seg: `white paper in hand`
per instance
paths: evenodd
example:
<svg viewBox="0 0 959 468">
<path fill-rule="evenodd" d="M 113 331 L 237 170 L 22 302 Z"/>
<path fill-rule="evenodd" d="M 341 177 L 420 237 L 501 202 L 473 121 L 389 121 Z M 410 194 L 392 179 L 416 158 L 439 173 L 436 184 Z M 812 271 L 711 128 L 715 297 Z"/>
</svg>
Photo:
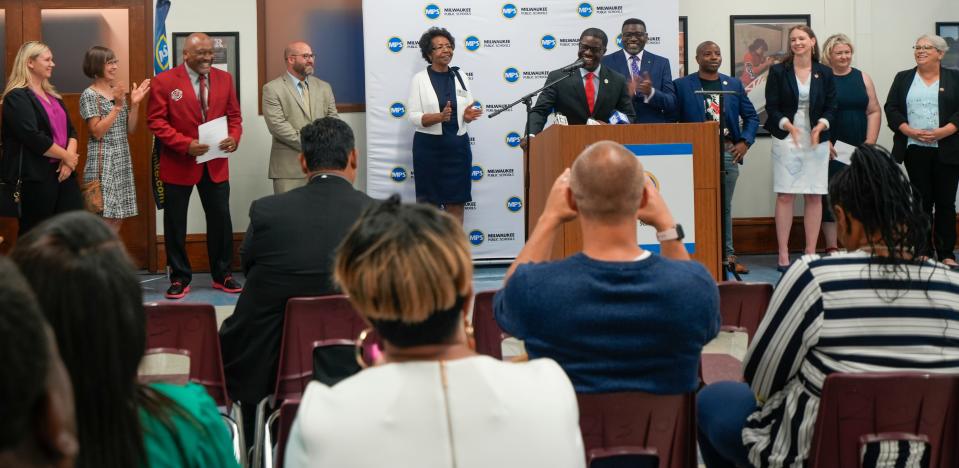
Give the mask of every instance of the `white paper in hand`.
<svg viewBox="0 0 959 468">
<path fill-rule="evenodd" d="M 196 163 L 201 164 L 216 158 L 225 158 L 230 155 L 219 148 L 219 143 L 228 137 L 227 120 L 227 116 L 223 116 L 216 119 L 201 124 L 198 128 L 198 143 L 207 145 L 209 148 L 208 152 L 203 155 L 196 158 Z"/>
<path fill-rule="evenodd" d="M 841 141 L 837 141 L 833 146 L 833 147 L 837 154 L 836 160 L 842 163 L 847 165 L 851 164 L 851 156 L 855 151 L 856 147 Z"/>
</svg>

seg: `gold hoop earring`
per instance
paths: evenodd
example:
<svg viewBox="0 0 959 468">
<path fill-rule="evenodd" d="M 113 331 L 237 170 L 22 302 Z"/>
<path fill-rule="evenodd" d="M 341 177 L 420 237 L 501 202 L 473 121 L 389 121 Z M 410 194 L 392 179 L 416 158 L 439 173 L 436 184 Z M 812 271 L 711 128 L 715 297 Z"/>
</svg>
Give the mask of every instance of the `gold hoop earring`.
<svg viewBox="0 0 959 468">
<path fill-rule="evenodd" d="M 355 358 L 359 366 L 363 369 L 369 367 L 363 357 L 363 350 L 365 342 L 369 334 L 373 331 L 372 327 L 362 330 L 355 343 Z"/>
<path fill-rule="evenodd" d="M 475 333 L 474 327 L 469 322 L 464 320 L 464 330 L 466 335 L 467 341 L 467 345 L 470 349 L 475 351 L 476 347 L 475 337 L 474 333 Z"/>
</svg>

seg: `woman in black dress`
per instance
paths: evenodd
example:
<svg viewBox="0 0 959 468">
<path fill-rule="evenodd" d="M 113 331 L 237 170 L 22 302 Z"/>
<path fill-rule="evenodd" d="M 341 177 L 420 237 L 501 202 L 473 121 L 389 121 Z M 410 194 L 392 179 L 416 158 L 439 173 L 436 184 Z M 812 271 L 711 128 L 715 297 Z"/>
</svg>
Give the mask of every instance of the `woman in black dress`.
<svg viewBox="0 0 959 468">
<path fill-rule="evenodd" d="M 466 131 L 466 124 L 480 117 L 482 110 L 473 106 L 474 101 L 471 93 L 457 67 L 450 67 L 455 41 L 446 29 L 433 27 L 424 33 L 419 42 L 422 56 L 431 66 L 413 76 L 408 104 L 408 115 L 416 130 L 412 148 L 415 186 L 417 200 L 442 207 L 463 225 L 465 203 L 471 201 L 470 184 L 470 171 L 472 159 L 469 137 Z"/>
</svg>

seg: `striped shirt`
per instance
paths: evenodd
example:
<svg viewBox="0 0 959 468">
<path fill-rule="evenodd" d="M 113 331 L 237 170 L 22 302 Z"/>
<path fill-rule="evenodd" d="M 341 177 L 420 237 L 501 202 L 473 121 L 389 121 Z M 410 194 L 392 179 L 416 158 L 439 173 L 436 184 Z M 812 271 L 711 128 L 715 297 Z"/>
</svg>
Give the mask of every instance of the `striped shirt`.
<svg viewBox="0 0 959 468">
<path fill-rule="evenodd" d="M 759 467 L 801 467 L 810 449 L 822 386 L 827 375 L 833 372 L 857 373 L 891 371 L 915 371 L 941 373 L 959 373 L 959 275 L 934 262 L 904 266 L 906 271 L 887 272 L 880 260 L 861 250 L 831 257 L 804 256 L 789 269 L 777 287 L 744 362 L 744 375 L 759 401 L 759 409 L 749 417 L 742 434 L 752 465 Z"/>
</svg>

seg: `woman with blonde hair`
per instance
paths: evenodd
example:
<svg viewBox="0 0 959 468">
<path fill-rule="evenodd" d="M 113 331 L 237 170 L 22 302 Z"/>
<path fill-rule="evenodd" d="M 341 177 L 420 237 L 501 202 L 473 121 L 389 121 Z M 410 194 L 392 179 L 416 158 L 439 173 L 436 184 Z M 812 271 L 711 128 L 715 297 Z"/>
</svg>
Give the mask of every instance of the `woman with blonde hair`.
<svg viewBox="0 0 959 468">
<path fill-rule="evenodd" d="M 508 467 L 583 467 L 585 462 L 574 389 L 560 367 L 553 360 L 539 359 L 524 363 L 507 363 L 475 354 L 470 343 L 471 327 L 466 322 L 472 303 L 472 262 L 465 234 L 452 216 L 428 205 L 402 205 L 397 196 L 367 209 L 341 244 L 335 263 L 335 278 L 353 305 L 381 336 L 385 345 L 383 362 L 329 388 L 315 381 L 306 388 L 286 449 L 286 467 L 329 466 Z"/>
<path fill-rule="evenodd" d="M 99 180 L 103 197 L 103 218 L 114 229 L 118 231 L 124 218 L 132 217 L 138 214 L 130 150 L 127 134 L 136 131 L 139 105 L 149 91 L 149 79 L 144 80 L 137 86 L 135 82 L 127 104 L 125 84 L 118 82 L 119 61 L 113 51 L 106 47 L 94 46 L 86 52 L 83 63 L 83 73 L 95 81 L 80 95 L 80 114 L 89 127 L 90 135 L 88 142 L 87 162 L 84 173 L 84 182 Z"/>
<path fill-rule="evenodd" d="M 833 69 L 837 107 L 834 121 L 830 122 L 830 143 L 834 144 L 840 141 L 855 147 L 865 144 L 876 144 L 882 119 L 881 110 L 872 80 L 869 75 L 851 66 L 854 50 L 851 40 L 845 35 L 840 33 L 831 36 L 824 42 L 821 62 Z M 822 230 L 825 241 L 825 254 L 831 254 L 838 250 L 836 223 L 828 196 L 823 196 Z M 828 171 L 828 180 L 832 180 L 835 175 L 847 166 L 836 160 L 836 152 L 832 148 Z"/>
<path fill-rule="evenodd" d="M 83 201 L 74 174 L 78 162 L 77 137 L 61 97 L 49 80 L 55 66 L 50 48 L 42 42 L 31 41 L 23 44 L 16 55 L 2 98 L 2 138 L 3 142 L 2 177 L 9 182 L 21 181 L 21 212 L 19 233 L 23 234 L 45 219 L 62 212 L 83 209 Z"/>
</svg>

